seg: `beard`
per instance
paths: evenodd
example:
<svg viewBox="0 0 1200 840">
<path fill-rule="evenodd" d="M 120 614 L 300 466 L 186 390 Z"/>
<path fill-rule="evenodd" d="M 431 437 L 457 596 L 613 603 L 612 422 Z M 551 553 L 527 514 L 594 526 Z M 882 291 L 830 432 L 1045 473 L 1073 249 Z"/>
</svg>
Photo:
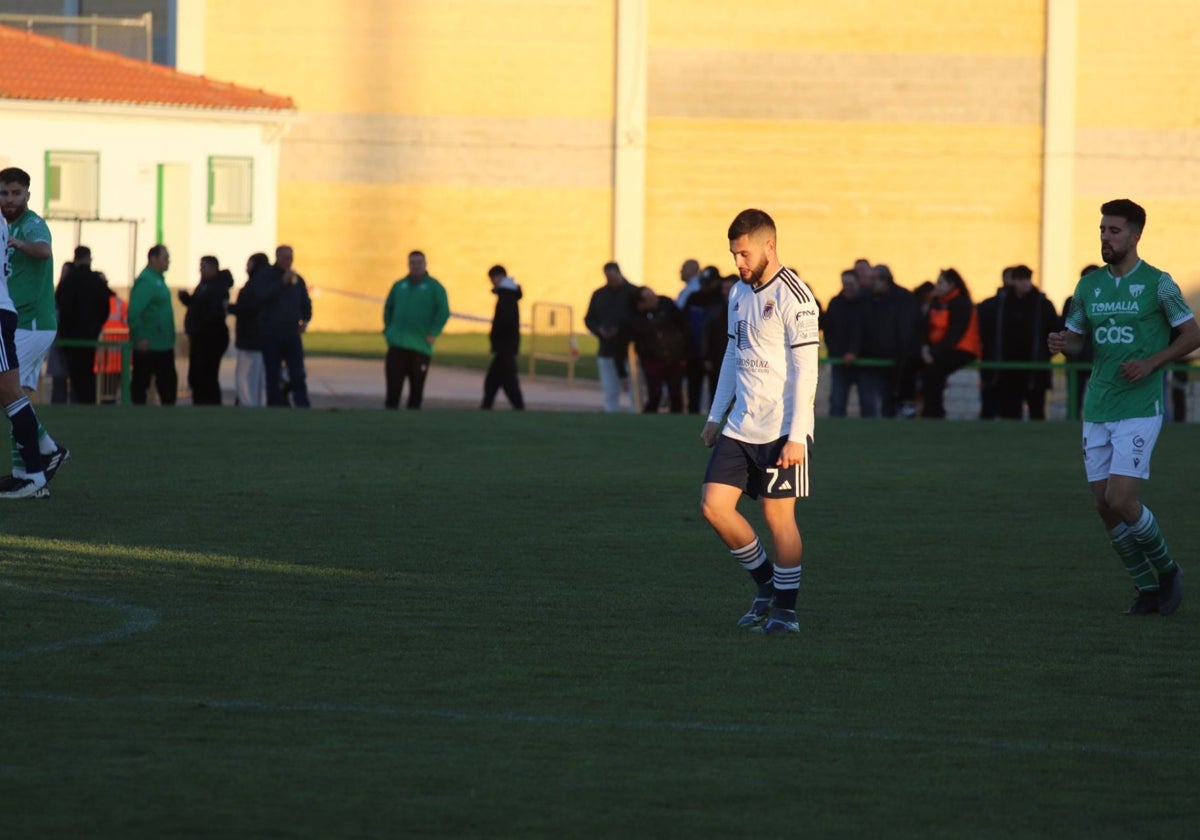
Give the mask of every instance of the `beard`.
<svg viewBox="0 0 1200 840">
<path fill-rule="evenodd" d="M 1121 263 L 1127 255 L 1128 251 L 1119 251 L 1110 246 L 1102 246 L 1101 253 L 1103 261 L 1108 265 L 1117 265 Z"/>
<path fill-rule="evenodd" d="M 768 265 L 768 261 L 764 254 L 760 265 L 750 268 L 750 273 L 748 277 L 742 277 L 739 272 L 740 279 L 745 283 L 754 286 L 760 285 L 763 276 Z"/>
</svg>

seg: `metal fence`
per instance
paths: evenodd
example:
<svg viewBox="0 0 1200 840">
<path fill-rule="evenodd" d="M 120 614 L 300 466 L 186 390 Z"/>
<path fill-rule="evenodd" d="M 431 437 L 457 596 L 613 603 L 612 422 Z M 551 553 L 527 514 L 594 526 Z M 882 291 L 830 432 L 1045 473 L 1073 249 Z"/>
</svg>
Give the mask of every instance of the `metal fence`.
<svg viewBox="0 0 1200 840">
<path fill-rule="evenodd" d="M 26 14 L 0 14 L 0 24 L 76 44 L 113 52 L 135 59 L 150 62 L 153 57 L 153 15 L 148 12 L 137 17 L 125 18 L 90 16 L 61 16 Z"/>
</svg>

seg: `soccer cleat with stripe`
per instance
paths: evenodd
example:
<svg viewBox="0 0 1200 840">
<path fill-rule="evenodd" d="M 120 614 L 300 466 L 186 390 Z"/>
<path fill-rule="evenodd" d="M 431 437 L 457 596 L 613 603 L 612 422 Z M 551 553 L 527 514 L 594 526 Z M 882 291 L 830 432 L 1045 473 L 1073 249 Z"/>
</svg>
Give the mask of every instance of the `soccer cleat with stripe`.
<svg viewBox="0 0 1200 840">
<path fill-rule="evenodd" d="M 767 620 L 772 601 L 771 596 L 765 597 L 756 597 L 753 601 L 748 611 L 738 620 L 737 625 L 740 628 L 753 628 L 762 624 Z"/>
<path fill-rule="evenodd" d="M 1172 614 L 1179 608 L 1182 598 L 1182 569 L 1176 562 L 1176 567 L 1173 571 L 1159 575 L 1159 585 L 1158 610 L 1159 614 L 1164 616 Z"/>
<path fill-rule="evenodd" d="M 1151 591 L 1139 591 L 1136 598 L 1125 612 L 1126 615 L 1155 615 L 1159 614 L 1159 604 L 1160 598 L 1159 591 L 1155 590 Z"/>
<path fill-rule="evenodd" d="M 47 482 L 53 479 L 59 469 L 70 458 L 71 452 L 65 447 L 60 444 L 55 451 L 45 456 L 45 465 L 44 470 Z"/>
<path fill-rule="evenodd" d="M 798 633 L 800 628 L 795 610 L 789 610 L 773 608 L 766 622 L 761 626 L 753 628 L 752 632 L 770 635 L 777 635 Z"/>
</svg>

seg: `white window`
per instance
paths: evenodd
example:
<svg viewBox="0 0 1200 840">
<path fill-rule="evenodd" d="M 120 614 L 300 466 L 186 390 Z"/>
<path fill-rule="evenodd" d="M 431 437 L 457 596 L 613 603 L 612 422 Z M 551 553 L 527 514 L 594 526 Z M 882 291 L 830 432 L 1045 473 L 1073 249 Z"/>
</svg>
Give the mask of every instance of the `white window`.
<svg viewBox="0 0 1200 840">
<path fill-rule="evenodd" d="M 253 218 L 253 158 L 212 156 L 208 160 L 208 222 L 213 223 L 250 224 Z"/>
<path fill-rule="evenodd" d="M 99 218 L 99 152 L 86 152 L 48 151 L 46 155 L 46 218 L 95 219 Z"/>
</svg>

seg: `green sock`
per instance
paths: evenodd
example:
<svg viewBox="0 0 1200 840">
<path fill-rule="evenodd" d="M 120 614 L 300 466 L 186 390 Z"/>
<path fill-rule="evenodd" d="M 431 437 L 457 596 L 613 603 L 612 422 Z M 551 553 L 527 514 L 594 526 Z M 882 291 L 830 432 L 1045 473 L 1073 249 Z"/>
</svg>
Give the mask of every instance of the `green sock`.
<svg viewBox="0 0 1200 840">
<path fill-rule="evenodd" d="M 1120 523 L 1109 532 L 1113 547 L 1133 580 L 1139 592 L 1156 591 L 1159 587 L 1157 576 L 1154 568 L 1139 545 L 1130 526 L 1124 523 Z"/>
<path fill-rule="evenodd" d="M 1169 553 L 1167 545 L 1158 526 L 1156 519 L 1147 506 L 1143 505 L 1141 516 L 1129 526 L 1133 536 L 1142 552 L 1159 573 L 1169 573 L 1175 569 L 1176 565 Z"/>
</svg>

